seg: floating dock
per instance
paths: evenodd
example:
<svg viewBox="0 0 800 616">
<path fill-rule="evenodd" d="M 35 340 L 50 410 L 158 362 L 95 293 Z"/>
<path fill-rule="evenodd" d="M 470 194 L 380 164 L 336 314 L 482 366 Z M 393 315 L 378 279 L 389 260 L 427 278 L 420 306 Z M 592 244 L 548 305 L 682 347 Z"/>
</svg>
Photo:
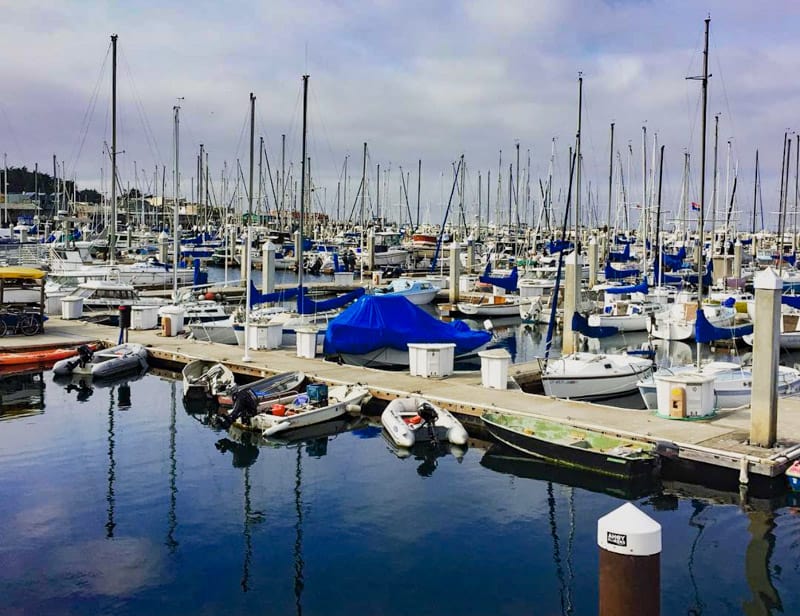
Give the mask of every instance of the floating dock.
<svg viewBox="0 0 800 616">
<path fill-rule="evenodd" d="M 708 420 L 681 421 L 659 418 L 649 411 L 625 409 L 578 401 L 557 399 L 510 389 L 502 391 L 482 387 L 480 371 L 456 372 L 443 380 L 411 376 L 408 372 L 386 371 L 314 359 L 298 358 L 295 347 L 250 352 L 250 361 L 244 363 L 242 347 L 197 341 L 179 337 L 164 337 L 159 330 L 130 331 L 128 340 L 145 345 L 153 360 L 181 364 L 200 358 L 225 362 L 235 373 L 257 377 L 288 371 L 300 370 L 315 379 L 329 384 L 360 383 L 369 387 L 374 397 L 387 400 L 412 394 L 419 394 L 456 413 L 470 426 L 482 429 L 481 414 L 486 410 L 526 414 L 563 422 L 577 429 L 585 428 L 666 445 L 670 455 L 666 462 L 677 468 L 690 469 L 698 483 L 704 483 L 703 464 L 726 472 L 730 484 L 731 477 L 747 484 L 748 478 L 777 482 L 794 459 L 800 457 L 800 399 L 779 398 L 778 441 L 775 447 L 768 449 L 749 445 L 750 413 L 748 408 L 721 412 Z M 17 336 L 0 339 L 0 352 L 28 350 L 74 345 L 95 341 L 116 345 L 119 335 L 118 328 L 82 322 L 52 318 L 46 323 L 46 333 L 28 338 Z M 524 370 L 513 365 L 508 369 L 511 376 Z"/>
</svg>

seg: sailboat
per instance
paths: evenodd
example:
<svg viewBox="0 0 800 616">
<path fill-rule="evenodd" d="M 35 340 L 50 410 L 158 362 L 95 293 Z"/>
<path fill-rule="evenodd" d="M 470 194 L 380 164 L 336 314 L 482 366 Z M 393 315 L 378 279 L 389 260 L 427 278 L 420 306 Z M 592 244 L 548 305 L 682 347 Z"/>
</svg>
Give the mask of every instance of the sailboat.
<svg viewBox="0 0 800 616">
<path fill-rule="evenodd" d="M 551 302 L 551 316 L 547 334 L 546 353 L 542 363 L 542 383 L 546 394 L 553 397 L 592 400 L 607 399 L 636 391 L 636 382 L 652 372 L 652 363 L 649 359 L 625 354 L 610 354 L 598 355 L 591 353 L 570 352 L 555 360 L 549 360 L 556 310 L 556 305 Z M 576 172 L 576 210 L 580 208 L 580 160 L 581 106 L 579 102 L 579 116 L 576 146 L 570 165 L 569 186 L 564 220 L 561 237 L 566 237 L 566 229 L 572 197 L 573 172 Z M 565 328 L 564 336 L 575 336 L 575 325 L 582 321 L 581 316 L 577 310 L 571 314 L 564 315 L 573 329 L 571 333 Z M 559 253 L 554 297 L 558 297 L 558 290 L 564 258 L 562 249 Z M 570 256 L 577 271 L 579 248 L 577 244 Z M 575 219 L 575 238 L 579 237 L 580 215 L 576 212 Z M 579 77 L 579 101 L 582 99 L 582 77 Z M 576 285 L 575 296 L 579 297 L 579 280 L 573 281 Z M 565 348 L 573 348 L 571 343 Z"/>
</svg>

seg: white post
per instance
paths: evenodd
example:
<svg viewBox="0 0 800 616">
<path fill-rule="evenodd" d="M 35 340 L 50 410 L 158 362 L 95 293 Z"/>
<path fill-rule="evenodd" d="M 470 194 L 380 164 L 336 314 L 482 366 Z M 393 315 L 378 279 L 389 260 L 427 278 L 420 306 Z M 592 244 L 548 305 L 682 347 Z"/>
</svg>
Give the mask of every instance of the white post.
<svg viewBox="0 0 800 616">
<path fill-rule="evenodd" d="M 750 439 L 751 444 L 769 448 L 773 446 L 777 437 L 777 376 L 779 361 L 779 338 L 780 330 L 782 278 L 769 266 L 754 276 L 755 300 L 753 358 Z"/>
</svg>

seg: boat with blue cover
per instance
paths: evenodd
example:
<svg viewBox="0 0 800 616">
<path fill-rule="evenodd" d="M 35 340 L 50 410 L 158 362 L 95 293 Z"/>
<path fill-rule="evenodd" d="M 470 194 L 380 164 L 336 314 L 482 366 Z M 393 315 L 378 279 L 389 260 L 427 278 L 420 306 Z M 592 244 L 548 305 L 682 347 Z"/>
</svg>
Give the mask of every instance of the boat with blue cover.
<svg viewBox="0 0 800 616">
<path fill-rule="evenodd" d="M 408 344 L 441 343 L 455 343 L 454 355 L 456 359 L 475 355 L 493 340 L 491 332 L 472 330 L 464 321 L 442 322 L 401 296 L 381 296 L 365 295 L 357 300 L 329 323 L 325 334 L 324 355 L 336 356 L 346 363 L 357 365 L 400 367 L 409 366 Z"/>
</svg>

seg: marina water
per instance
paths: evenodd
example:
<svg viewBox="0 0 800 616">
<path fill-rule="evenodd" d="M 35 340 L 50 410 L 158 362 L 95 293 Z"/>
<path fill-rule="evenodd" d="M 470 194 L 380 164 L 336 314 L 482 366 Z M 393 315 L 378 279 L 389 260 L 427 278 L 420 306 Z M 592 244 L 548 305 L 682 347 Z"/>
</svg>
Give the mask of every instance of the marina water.
<svg viewBox="0 0 800 616">
<path fill-rule="evenodd" d="M 0 515 L 3 520 L 0 548 L 0 612 L 14 614 L 251 614 L 257 611 L 276 614 L 591 614 L 597 612 L 596 519 L 630 499 L 663 526 L 662 602 L 664 614 L 800 614 L 800 506 L 786 494 L 767 501 L 670 482 L 649 486 L 622 486 L 518 457 L 514 453 L 477 440 L 460 459 L 445 450 L 424 449 L 400 459 L 382 437 L 376 417 L 328 426 L 331 433 L 300 443 L 254 445 L 206 425 L 202 410 L 183 407 L 180 383 L 152 374 L 102 386 L 55 382 L 48 371 L 3 378 L 0 430 Z"/>
</svg>

